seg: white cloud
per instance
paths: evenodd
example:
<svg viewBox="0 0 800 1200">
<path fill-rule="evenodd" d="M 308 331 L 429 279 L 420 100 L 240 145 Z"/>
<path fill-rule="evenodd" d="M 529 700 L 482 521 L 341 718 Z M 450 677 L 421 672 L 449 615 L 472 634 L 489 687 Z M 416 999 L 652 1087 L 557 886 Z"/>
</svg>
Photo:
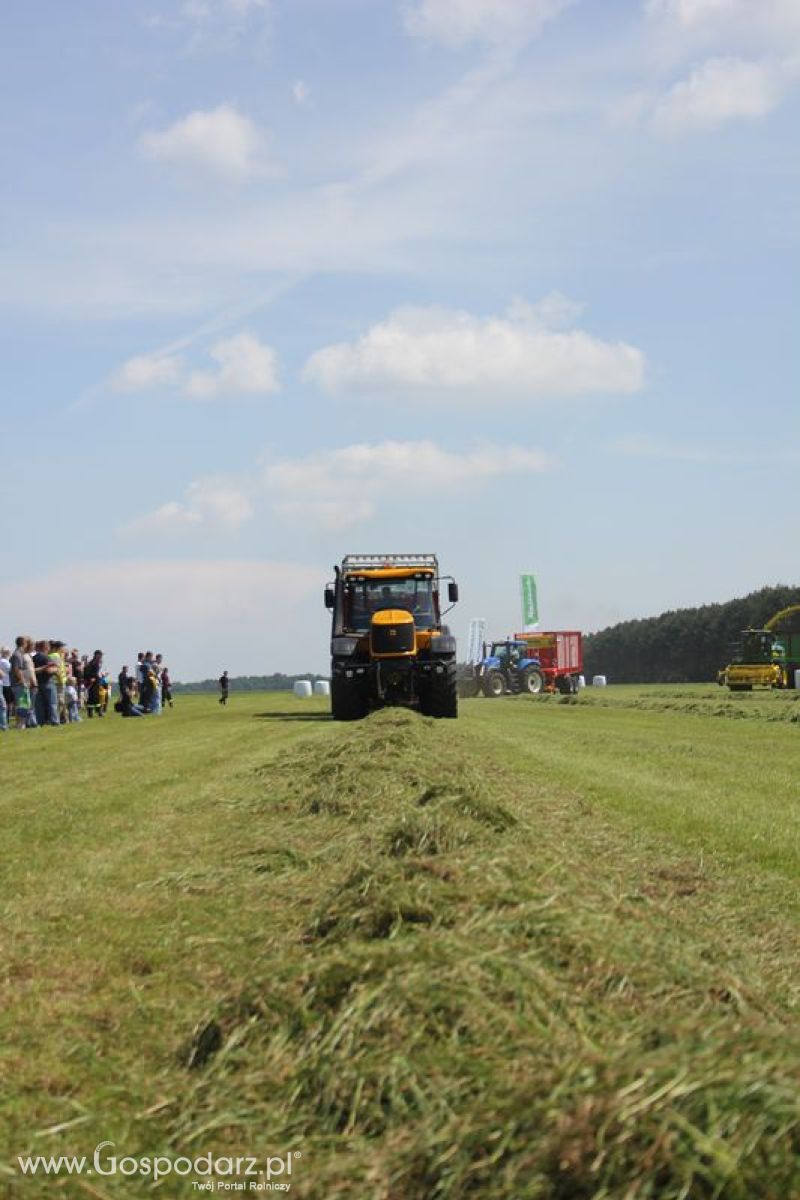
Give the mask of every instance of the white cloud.
<svg viewBox="0 0 800 1200">
<path fill-rule="evenodd" d="M 217 369 L 189 371 L 184 358 L 167 350 L 136 356 L 126 361 L 109 379 L 110 386 L 116 391 L 133 392 L 162 389 L 176 390 L 186 397 L 197 400 L 212 400 L 243 395 L 265 395 L 279 391 L 276 351 L 246 330 L 215 342 L 208 351 L 209 356 L 217 365 Z"/>
<path fill-rule="evenodd" d="M 688 78 L 677 83 L 657 105 L 652 118 L 654 127 L 662 132 L 677 133 L 693 129 L 702 130 L 714 128 L 731 119 L 759 119 L 778 106 L 782 93 L 781 73 L 777 66 L 767 62 L 753 62 L 735 58 L 711 58 L 693 71 Z"/>
<path fill-rule="evenodd" d="M 612 124 L 648 123 L 657 131 L 670 134 L 714 129 L 732 120 L 760 120 L 776 109 L 800 78 L 800 4 L 795 0 L 647 0 L 645 5 L 653 61 L 672 76 L 672 84 L 630 95 L 612 108 Z M 674 77 L 682 63 L 681 78 Z"/>
<path fill-rule="evenodd" d="M 405 5 L 404 22 L 408 34 L 429 43 L 440 44 L 450 48 L 459 48 L 474 41 L 496 44 L 524 42 L 534 36 L 546 22 L 559 14 L 572 0 L 416 0 Z"/>
<path fill-rule="evenodd" d="M 180 541 L 188 535 L 235 534 L 254 514 L 254 505 L 259 499 L 266 502 L 276 516 L 317 531 L 338 532 L 359 525 L 374 517 L 388 497 L 403 496 L 406 503 L 451 489 L 470 489 L 496 478 L 539 474 L 551 468 L 552 462 L 543 451 L 531 447 L 484 444 L 464 453 L 448 451 L 430 440 L 354 444 L 301 457 L 267 462 L 257 480 L 250 476 L 237 477 L 213 476 L 191 483 L 180 501 L 171 501 L 125 525 L 119 532 L 126 538 L 152 541 Z"/>
<path fill-rule="evenodd" d="M 263 482 L 275 510 L 292 520 L 329 531 L 338 531 L 363 523 L 375 514 L 379 501 L 387 495 L 401 495 L 409 499 L 454 487 L 463 487 L 498 477 L 539 473 L 549 468 L 549 460 L 542 451 L 532 448 L 486 445 L 466 453 L 456 453 L 445 450 L 428 440 L 410 442 L 387 441 L 373 444 L 363 443 L 270 464 L 264 469 Z"/>
<path fill-rule="evenodd" d="M 221 396 L 249 394 L 267 394 L 280 390 L 277 375 L 277 358 L 274 349 L 261 343 L 251 334 L 243 332 L 229 338 L 220 340 L 210 348 L 209 355 L 220 365 L 217 371 L 197 371 L 190 374 L 184 389 L 186 395 L 199 399 L 213 399 Z"/>
<path fill-rule="evenodd" d="M 177 385 L 183 369 L 182 359 L 174 355 L 153 353 L 136 356 L 126 361 L 111 377 L 110 383 L 114 390 L 125 392 L 138 392 Z"/>
<path fill-rule="evenodd" d="M 258 478 L 217 476 L 197 480 L 188 486 L 181 501 L 172 500 L 125 525 L 120 531 L 125 538 L 172 541 L 191 535 L 234 534 L 253 516 L 256 501 L 265 501 L 277 516 L 313 529 L 337 532 L 363 523 L 375 516 L 386 497 L 402 495 L 407 502 L 449 489 L 467 488 L 495 478 L 542 473 L 552 465 L 548 457 L 539 449 L 513 446 L 482 445 L 465 453 L 448 451 L 429 440 L 355 444 L 302 457 L 268 462 Z"/>
<path fill-rule="evenodd" d="M 200 514 L 206 523 L 225 530 L 234 531 L 253 516 L 253 509 L 248 497 L 241 488 L 218 477 L 210 477 L 192 483 L 187 490 L 187 502 L 191 509 Z"/>
<path fill-rule="evenodd" d="M 265 164 L 263 135 L 254 122 L 242 114 L 233 105 L 223 104 L 213 110 L 192 112 L 164 130 L 145 133 L 140 140 L 140 148 L 146 157 L 179 166 L 206 171 L 233 181 L 241 181 L 262 170 Z"/>
<path fill-rule="evenodd" d="M 432 308 L 400 308 L 353 343 L 330 344 L 311 355 L 302 376 L 332 394 L 345 390 L 423 395 L 427 399 L 466 401 L 489 397 L 495 404 L 512 399 L 534 399 L 606 393 L 637 393 L 644 385 L 645 359 L 641 351 L 624 342 L 608 342 L 581 331 L 559 332 L 547 327 L 572 318 L 576 311 L 564 297 L 549 297 L 537 307 L 515 302 L 504 316 L 480 318 L 466 312 Z"/>
<path fill-rule="evenodd" d="M 195 532 L 206 533 L 212 532 L 235 533 L 253 514 L 253 508 L 245 490 L 240 486 L 221 477 L 210 477 L 193 482 L 187 489 L 184 502 L 170 501 L 153 511 L 128 523 L 121 531 L 125 537 L 155 539 L 173 539 L 177 536 Z"/>
<path fill-rule="evenodd" d="M 660 34 L 693 48 L 704 45 L 713 47 L 734 46 L 772 50 L 781 55 L 800 47 L 800 6 L 796 0 L 648 0 L 646 7 L 647 15 L 658 24 Z"/>
</svg>

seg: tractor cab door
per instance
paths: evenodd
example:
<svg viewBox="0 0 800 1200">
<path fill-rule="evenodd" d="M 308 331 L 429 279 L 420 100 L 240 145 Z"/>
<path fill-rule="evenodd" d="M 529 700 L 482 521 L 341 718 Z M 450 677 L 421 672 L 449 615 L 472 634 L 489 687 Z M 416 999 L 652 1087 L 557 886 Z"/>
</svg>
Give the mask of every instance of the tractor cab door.
<svg viewBox="0 0 800 1200">
<path fill-rule="evenodd" d="M 765 631 L 748 631 L 744 637 L 741 652 L 741 662 L 755 664 L 768 663 L 772 661 L 772 647 L 774 639 L 774 635 Z"/>
</svg>

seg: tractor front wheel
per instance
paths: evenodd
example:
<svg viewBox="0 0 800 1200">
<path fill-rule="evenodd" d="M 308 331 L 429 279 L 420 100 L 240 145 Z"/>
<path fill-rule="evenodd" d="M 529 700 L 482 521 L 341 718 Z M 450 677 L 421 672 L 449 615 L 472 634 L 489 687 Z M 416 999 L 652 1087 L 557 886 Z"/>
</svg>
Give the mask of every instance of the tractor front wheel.
<svg viewBox="0 0 800 1200">
<path fill-rule="evenodd" d="M 340 721 L 359 720 L 364 718 L 368 711 L 368 703 L 361 682 L 355 679 L 348 679 L 342 676 L 334 676 L 331 681 L 331 707 L 332 719 Z"/>
<path fill-rule="evenodd" d="M 489 698 L 493 698 L 503 696 L 507 690 L 506 679 L 501 671 L 496 669 L 487 671 L 483 678 L 482 685 L 484 695 Z"/>
<path fill-rule="evenodd" d="M 457 668 L 454 662 L 447 661 L 434 667 L 425 683 L 424 689 L 420 697 L 420 712 L 424 715 L 436 718 L 456 718 L 458 714 L 458 689 Z"/>
</svg>

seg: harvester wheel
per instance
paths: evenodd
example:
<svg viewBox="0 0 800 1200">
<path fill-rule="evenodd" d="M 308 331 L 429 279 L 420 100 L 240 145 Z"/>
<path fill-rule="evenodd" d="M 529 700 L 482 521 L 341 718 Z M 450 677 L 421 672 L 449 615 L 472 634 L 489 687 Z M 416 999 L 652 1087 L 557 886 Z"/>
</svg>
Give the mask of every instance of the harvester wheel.
<svg viewBox="0 0 800 1200">
<path fill-rule="evenodd" d="M 486 697 L 493 698 L 504 695 L 507 689 L 505 677 L 501 671 L 494 669 L 486 672 L 483 679 L 482 684 L 483 692 Z"/>
<path fill-rule="evenodd" d="M 543 685 L 543 677 L 540 671 L 534 667 L 529 667 L 521 674 L 521 690 L 530 694 L 538 694 L 542 691 Z"/>
<path fill-rule="evenodd" d="M 420 709 L 423 714 L 436 718 L 456 718 L 458 714 L 458 684 L 456 663 L 448 661 L 442 664 L 443 670 L 434 669 L 431 673 L 427 682 L 424 698 L 421 702 Z"/>
<path fill-rule="evenodd" d="M 331 681 L 331 710 L 333 719 L 342 721 L 363 719 L 367 715 L 368 705 L 359 682 L 341 677 L 334 676 Z"/>
</svg>

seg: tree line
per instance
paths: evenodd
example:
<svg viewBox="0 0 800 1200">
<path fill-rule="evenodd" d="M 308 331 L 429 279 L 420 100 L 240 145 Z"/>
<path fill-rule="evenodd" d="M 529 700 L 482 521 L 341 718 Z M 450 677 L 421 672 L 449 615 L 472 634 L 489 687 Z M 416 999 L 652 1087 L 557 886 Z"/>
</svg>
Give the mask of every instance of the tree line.
<svg viewBox="0 0 800 1200">
<path fill-rule="evenodd" d="M 595 674 L 605 674 L 610 681 L 622 683 L 677 682 L 701 682 L 715 679 L 718 670 L 728 663 L 732 645 L 745 628 L 760 628 L 782 609 L 800 603 L 800 587 L 779 585 L 764 588 L 728 602 L 666 612 L 656 617 L 626 621 L 587 636 L 584 641 L 585 673 L 588 679 Z"/>
</svg>

